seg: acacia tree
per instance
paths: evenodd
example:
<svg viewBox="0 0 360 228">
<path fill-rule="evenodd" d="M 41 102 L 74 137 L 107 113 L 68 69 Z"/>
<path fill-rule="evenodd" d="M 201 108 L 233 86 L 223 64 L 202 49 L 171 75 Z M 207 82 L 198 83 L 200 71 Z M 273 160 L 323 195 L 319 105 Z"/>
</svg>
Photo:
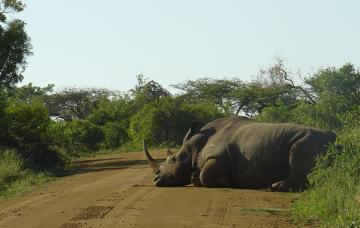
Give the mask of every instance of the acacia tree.
<svg viewBox="0 0 360 228">
<path fill-rule="evenodd" d="M 116 92 L 110 91 L 106 89 L 90 88 L 75 88 L 69 87 L 57 92 L 50 95 L 44 96 L 45 104 L 49 111 L 50 116 L 66 121 L 70 121 L 74 119 L 84 119 L 92 113 L 93 109 L 97 107 L 101 100 L 110 100 L 112 97 L 117 96 Z"/>
<path fill-rule="evenodd" d="M 252 117 L 261 114 L 264 108 L 271 106 L 275 107 L 284 105 L 291 109 L 295 108 L 299 103 L 299 101 L 304 101 L 313 104 L 316 102 L 313 95 L 300 85 L 296 85 L 282 59 L 277 59 L 274 64 L 265 69 L 261 69 L 257 78 L 249 82 L 244 82 L 237 78 L 227 79 L 217 79 L 203 78 L 195 80 L 190 80 L 174 85 L 174 87 L 185 92 L 183 98 L 194 103 L 201 101 L 210 101 L 219 107 L 225 113 L 238 115 L 240 114 Z"/>
<path fill-rule="evenodd" d="M 149 82 L 148 78 L 145 78 L 143 74 L 136 75 L 137 79 L 137 84 L 133 90 L 132 88 L 129 92 L 133 101 L 134 111 L 138 111 L 145 105 L 159 100 L 162 98 L 166 97 L 171 96 L 170 92 L 165 89 L 165 88 L 155 81 L 151 80 Z"/>
<path fill-rule="evenodd" d="M 25 22 L 18 19 L 10 20 L 8 19 L 8 15 L 20 12 L 24 9 L 25 5 L 21 1 L 17 0 L 1 0 L 0 3 L 0 91 L 8 90 L 14 87 L 16 83 L 20 82 L 23 78 L 22 74 L 25 69 L 27 63 L 25 58 L 30 55 L 32 47 L 30 43 L 30 39 L 27 34 L 25 30 Z"/>
<path fill-rule="evenodd" d="M 189 80 L 172 86 L 185 92 L 183 95 L 184 99 L 193 103 L 196 103 L 200 101 L 210 101 L 226 113 L 230 113 L 234 112 L 239 104 L 239 102 L 235 95 L 238 95 L 234 92 L 244 89 L 245 85 L 242 81 L 236 78 L 230 79 L 225 78 L 222 79 L 201 78 L 196 80 Z"/>
</svg>

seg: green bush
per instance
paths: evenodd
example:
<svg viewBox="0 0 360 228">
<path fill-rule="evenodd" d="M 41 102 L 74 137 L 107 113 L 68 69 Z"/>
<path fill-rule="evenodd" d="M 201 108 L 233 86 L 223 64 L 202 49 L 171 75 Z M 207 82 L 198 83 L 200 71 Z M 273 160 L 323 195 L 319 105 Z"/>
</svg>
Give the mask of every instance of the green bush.
<svg viewBox="0 0 360 228">
<path fill-rule="evenodd" d="M 26 165 L 36 168 L 48 168 L 53 169 L 63 164 L 62 156 L 59 154 L 53 140 L 54 139 L 49 130 L 49 128 L 51 121 L 47 110 L 40 101 L 25 102 L 15 101 L 9 101 L 5 110 L 5 117 L 6 123 L 4 129 L 5 138 L 2 142 L 2 147 L 13 149 L 23 157 L 26 162 Z"/>
<path fill-rule="evenodd" d="M 74 120 L 67 124 L 64 129 L 65 141 L 66 151 L 71 155 L 75 155 L 81 152 L 95 151 L 99 149 L 105 137 L 105 135 L 102 128 L 88 121 L 84 120 Z"/>
<path fill-rule="evenodd" d="M 192 122 L 198 120 L 208 122 L 222 116 L 221 112 L 213 104 L 205 102 L 194 104 L 187 103 L 177 98 L 169 97 L 165 97 L 157 101 L 146 105 L 137 113 L 131 118 L 129 130 L 129 135 L 135 144 L 140 144 L 144 138 L 149 145 L 156 146 L 163 144 L 173 145 L 175 144 L 180 145 Z"/>
<path fill-rule="evenodd" d="M 291 110 L 289 110 L 289 107 L 283 104 L 282 104 L 278 106 L 271 106 L 263 108 L 261 114 L 257 116 L 256 117 L 255 119 L 259 121 L 266 122 L 270 122 L 274 123 L 279 122 L 292 122 L 293 117 L 292 116 Z"/>
<path fill-rule="evenodd" d="M 108 122 L 103 128 L 105 136 L 104 143 L 104 147 L 107 149 L 114 149 L 119 147 L 125 143 L 127 139 L 127 134 L 125 129 L 123 128 L 125 127 L 120 124 L 122 123 L 114 122 Z"/>
<path fill-rule="evenodd" d="M 143 109 L 134 115 L 131 119 L 129 129 L 129 134 L 132 139 L 134 143 L 140 144 L 144 138 L 149 145 L 155 145 L 161 142 L 166 139 L 162 136 L 166 133 L 167 128 L 163 126 L 168 123 L 165 121 L 165 117 L 162 111 L 158 108 L 154 106 L 150 105 L 145 105 Z"/>
<path fill-rule="evenodd" d="M 300 219 L 305 218 L 311 220 L 316 220 L 329 227 L 356 227 L 360 226 L 360 140 L 360 128 L 356 127 L 346 131 L 338 138 L 338 146 L 330 149 L 327 155 L 319 160 L 316 168 L 309 177 L 311 187 L 308 191 L 304 192 L 294 205 L 294 215 Z"/>
</svg>

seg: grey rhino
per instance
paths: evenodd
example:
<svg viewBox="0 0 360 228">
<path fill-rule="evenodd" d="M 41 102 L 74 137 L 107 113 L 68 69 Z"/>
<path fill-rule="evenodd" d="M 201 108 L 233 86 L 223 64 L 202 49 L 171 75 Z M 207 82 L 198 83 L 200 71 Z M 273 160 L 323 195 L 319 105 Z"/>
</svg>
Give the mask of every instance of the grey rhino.
<svg viewBox="0 0 360 228">
<path fill-rule="evenodd" d="M 315 164 L 315 158 L 325 152 L 329 144 L 334 142 L 336 138 L 335 133 L 302 125 L 286 123 L 260 123 L 244 117 L 225 117 L 206 124 L 199 122 L 194 122 L 185 137 L 181 149 L 176 153 L 168 156 L 164 162 L 160 163 L 152 158 L 144 141 L 144 151 L 147 159 L 156 174 L 154 184 L 159 187 L 170 186 L 184 186 L 191 183 L 195 186 L 214 187 L 250 188 L 270 188 L 274 191 L 287 191 L 291 188 L 296 189 L 305 187 L 307 183 L 307 176 Z"/>
</svg>

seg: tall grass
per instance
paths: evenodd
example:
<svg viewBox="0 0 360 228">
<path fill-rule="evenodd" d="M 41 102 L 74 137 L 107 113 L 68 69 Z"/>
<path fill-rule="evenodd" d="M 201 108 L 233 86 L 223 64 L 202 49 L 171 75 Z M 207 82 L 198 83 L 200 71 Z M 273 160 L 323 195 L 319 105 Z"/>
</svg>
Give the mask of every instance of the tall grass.
<svg viewBox="0 0 360 228">
<path fill-rule="evenodd" d="M 8 196 L 23 192 L 32 190 L 37 184 L 45 182 L 52 178 L 48 173 L 42 172 L 36 172 L 26 169 L 24 165 L 24 161 L 15 151 L 11 150 L 4 150 L 0 152 L 0 197 L 4 196 Z"/>
<path fill-rule="evenodd" d="M 23 167 L 23 161 L 20 156 L 13 151 L 11 150 L 6 150 L 4 151 L 0 151 L 0 189 L 1 189 L 7 186 L 7 184 L 17 179 L 21 175 Z"/>
<path fill-rule="evenodd" d="M 299 219 L 314 220 L 327 227 L 360 227 L 360 137 L 360 127 L 345 131 L 338 139 L 339 148 L 332 147 L 326 157 L 318 160 L 317 167 L 309 177 L 309 180 L 311 185 L 310 189 L 301 194 L 298 200 L 294 203 L 293 210 L 294 216 Z"/>
</svg>

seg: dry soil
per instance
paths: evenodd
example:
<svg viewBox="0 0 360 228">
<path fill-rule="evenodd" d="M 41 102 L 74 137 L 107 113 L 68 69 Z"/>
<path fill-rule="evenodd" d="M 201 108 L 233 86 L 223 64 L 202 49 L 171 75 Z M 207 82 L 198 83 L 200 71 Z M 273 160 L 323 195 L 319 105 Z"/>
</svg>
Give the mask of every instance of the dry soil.
<svg viewBox="0 0 360 228">
<path fill-rule="evenodd" d="M 142 152 L 111 155 L 104 155 L 76 161 L 77 168 L 68 176 L 45 184 L 36 191 L 7 199 L 0 200 L 0 227 L 56 227 L 66 228 L 89 227 L 291 227 L 300 226 L 293 223 L 290 217 L 290 211 L 291 201 L 289 195 L 284 193 L 276 193 L 260 190 L 227 189 L 223 188 L 211 189 L 190 186 L 171 188 L 159 188 L 152 185 L 153 174 L 146 162 Z M 156 151 L 153 156 L 159 158 L 165 156 L 165 151 Z"/>
</svg>

